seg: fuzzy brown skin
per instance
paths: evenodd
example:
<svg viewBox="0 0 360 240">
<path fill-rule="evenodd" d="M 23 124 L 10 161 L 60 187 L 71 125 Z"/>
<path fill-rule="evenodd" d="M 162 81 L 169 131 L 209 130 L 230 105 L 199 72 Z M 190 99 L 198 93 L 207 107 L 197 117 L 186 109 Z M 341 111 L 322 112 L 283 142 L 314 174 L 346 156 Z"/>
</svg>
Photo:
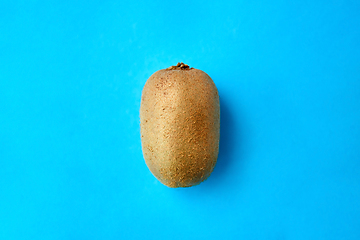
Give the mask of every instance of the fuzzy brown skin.
<svg viewBox="0 0 360 240">
<path fill-rule="evenodd" d="M 214 168 L 218 157 L 220 132 L 220 107 L 218 91 L 212 79 L 204 72 L 179 63 L 175 66 L 155 72 L 148 80 L 143 88 L 140 111 L 140 121 L 142 148 L 145 161 L 150 170 L 157 179 L 168 187 L 189 187 L 200 183 L 209 177 Z"/>
</svg>

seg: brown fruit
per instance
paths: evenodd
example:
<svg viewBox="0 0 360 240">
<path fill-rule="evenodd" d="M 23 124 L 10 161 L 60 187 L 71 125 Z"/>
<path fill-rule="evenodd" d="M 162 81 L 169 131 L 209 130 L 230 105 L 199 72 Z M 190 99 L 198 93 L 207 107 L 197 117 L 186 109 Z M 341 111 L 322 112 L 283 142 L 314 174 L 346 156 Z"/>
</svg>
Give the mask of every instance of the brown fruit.
<svg viewBox="0 0 360 240">
<path fill-rule="evenodd" d="M 220 125 L 220 107 L 218 91 L 212 79 L 203 71 L 192 68 L 182 63 L 178 63 L 178 65 L 155 72 L 147 81 L 143 89 L 140 110 L 140 121 L 142 148 L 145 161 L 150 170 L 157 179 L 165 185 L 171 187 L 189 187 L 198 184 L 206 179 L 212 172 L 217 160 L 219 149 Z"/>
</svg>

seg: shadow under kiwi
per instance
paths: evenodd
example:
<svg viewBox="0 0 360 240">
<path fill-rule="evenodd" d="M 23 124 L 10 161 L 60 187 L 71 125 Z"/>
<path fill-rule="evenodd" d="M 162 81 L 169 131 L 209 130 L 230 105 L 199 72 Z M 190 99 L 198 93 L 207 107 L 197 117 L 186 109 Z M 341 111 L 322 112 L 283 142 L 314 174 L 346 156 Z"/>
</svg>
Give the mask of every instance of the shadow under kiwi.
<svg viewBox="0 0 360 240">
<path fill-rule="evenodd" d="M 241 149 L 241 143 L 237 137 L 238 131 L 239 126 L 235 125 L 239 122 L 236 122 L 226 99 L 221 97 L 220 97 L 220 134 L 219 153 L 216 165 L 212 173 L 208 179 L 202 184 L 207 185 L 212 185 L 216 184 L 221 183 L 230 168 L 235 160 L 233 156 L 236 149 L 239 150 Z M 206 184 L 207 181 L 210 184 Z"/>
</svg>

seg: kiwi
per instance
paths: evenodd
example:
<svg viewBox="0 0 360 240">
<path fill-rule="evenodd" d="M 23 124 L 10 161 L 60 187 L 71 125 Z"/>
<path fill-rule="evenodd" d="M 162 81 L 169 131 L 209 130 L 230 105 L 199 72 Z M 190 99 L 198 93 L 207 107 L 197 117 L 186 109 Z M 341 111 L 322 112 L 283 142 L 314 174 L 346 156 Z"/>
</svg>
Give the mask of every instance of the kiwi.
<svg viewBox="0 0 360 240">
<path fill-rule="evenodd" d="M 179 62 L 177 65 L 155 72 L 147 81 L 143 89 L 140 110 L 140 125 L 142 149 L 146 164 L 152 173 L 160 182 L 169 187 L 189 187 L 200 183 L 209 177 L 215 166 L 218 157 L 220 132 L 220 105 L 218 91 L 212 79 L 204 72 Z"/>
</svg>

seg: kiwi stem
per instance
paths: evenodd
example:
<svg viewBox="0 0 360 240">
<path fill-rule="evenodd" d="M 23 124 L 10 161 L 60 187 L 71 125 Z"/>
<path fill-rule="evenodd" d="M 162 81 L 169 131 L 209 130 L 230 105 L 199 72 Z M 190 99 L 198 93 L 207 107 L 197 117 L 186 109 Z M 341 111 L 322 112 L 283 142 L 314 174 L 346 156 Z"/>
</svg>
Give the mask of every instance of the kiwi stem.
<svg viewBox="0 0 360 240">
<path fill-rule="evenodd" d="M 190 68 L 186 63 L 185 65 L 182 61 L 181 63 L 179 62 L 176 66 L 172 66 L 166 69 L 169 70 L 188 70 L 193 68 Z"/>
</svg>

